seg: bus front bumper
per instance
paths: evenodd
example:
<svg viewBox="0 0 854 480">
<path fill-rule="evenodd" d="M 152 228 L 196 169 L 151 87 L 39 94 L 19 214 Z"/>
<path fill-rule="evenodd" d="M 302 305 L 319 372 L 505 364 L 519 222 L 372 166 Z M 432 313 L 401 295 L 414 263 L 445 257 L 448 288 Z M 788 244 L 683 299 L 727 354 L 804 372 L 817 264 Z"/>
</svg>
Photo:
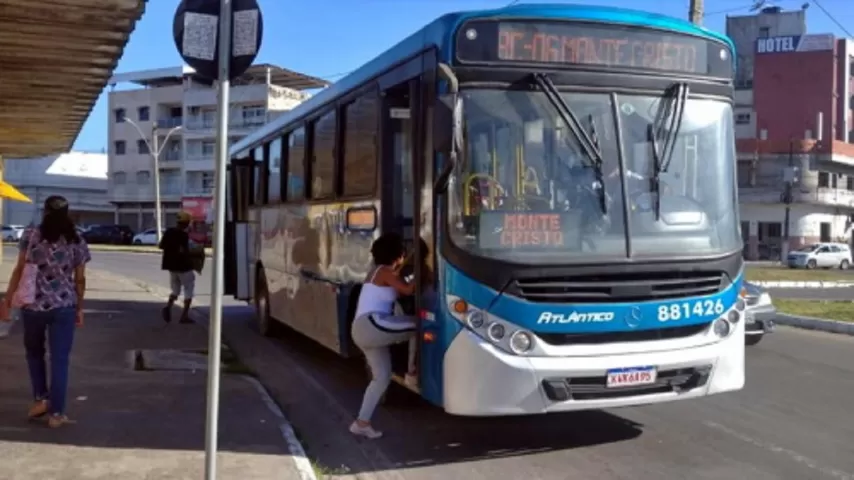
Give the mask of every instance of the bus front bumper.
<svg viewBox="0 0 854 480">
<path fill-rule="evenodd" d="M 730 335 L 722 341 L 697 347 L 676 350 L 591 357 L 527 357 L 512 355 L 498 349 L 468 330 L 461 331 L 448 348 L 444 363 L 444 409 L 451 414 L 470 416 L 520 415 L 633 406 L 693 398 L 742 389 L 744 384 L 744 322 L 740 322 Z M 652 366 L 656 373 L 654 383 L 638 386 L 607 388 L 606 379 L 608 370 Z"/>
</svg>

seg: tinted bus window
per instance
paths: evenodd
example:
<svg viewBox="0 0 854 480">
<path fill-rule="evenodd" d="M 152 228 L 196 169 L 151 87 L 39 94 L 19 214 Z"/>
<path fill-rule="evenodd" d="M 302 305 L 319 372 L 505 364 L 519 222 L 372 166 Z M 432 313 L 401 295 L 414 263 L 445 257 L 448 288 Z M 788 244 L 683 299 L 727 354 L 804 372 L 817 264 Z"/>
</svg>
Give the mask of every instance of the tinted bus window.
<svg viewBox="0 0 854 480">
<path fill-rule="evenodd" d="M 281 201 L 281 171 L 282 149 L 282 139 L 278 138 L 269 144 L 268 163 L 268 192 L 267 199 L 268 203 L 277 203 Z"/>
<path fill-rule="evenodd" d="M 253 152 L 254 166 L 253 170 L 254 182 L 254 205 L 263 205 L 265 202 L 265 196 L 266 184 L 264 149 L 263 147 L 256 147 Z"/>
<path fill-rule="evenodd" d="M 311 198 L 316 199 L 328 198 L 334 195 L 334 169 L 335 161 L 334 157 L 336 116 L 334 111 L 326 114 L 316 121 L 313 129 L 312 158 L 311 171 L 312 179 Z"/>
<path fill-rule="evenodd" d="M 287 201 L 295 201 L 304 199 L 304 182 L 305 170 L 304 166 L 305 146 L 305 129 L 302 127 L 293 131 L 289 136 L 287 186 Z"/>
<path fill-rule="evenodd" d="M 342 173 L 343 177 L 343 195 L 348 196 L 368 195 L 375 191 L 377 164 L 376 140 L 378 120 L 378 100 L 376 92 L 371 92 L 359 98 L 345 107 L 344 112 L 344 156 Z"/>
</svg>

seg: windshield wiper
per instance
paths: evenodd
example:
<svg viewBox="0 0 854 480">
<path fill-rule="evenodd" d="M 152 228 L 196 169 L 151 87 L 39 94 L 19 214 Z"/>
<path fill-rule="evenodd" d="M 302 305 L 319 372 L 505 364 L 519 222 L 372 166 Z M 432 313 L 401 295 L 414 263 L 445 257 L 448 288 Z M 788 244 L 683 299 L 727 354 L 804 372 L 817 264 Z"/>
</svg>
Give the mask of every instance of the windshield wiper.
<svg viewBox="0 0 854 480">
<path fill-rule="evenodd" d="M 661 104 L 654 120 L 649 126 L 648 131 L 649 140 L 651 144 L 653 163 L 653 176 L 651 180 L 650 191 L 655 194 L 655 200 L 654 209 L 656 220 L 660 219 L 660 205 L 661 201 L 660 180 L 661 173 L 666 173 L 671 163 L 689 94 L 689 86 L 684 83 L 677 83 L 666 89 L 662 97 Z"/>
<path fill-rule="evenodd" d="M 564 99 L 548 76 L 537 72 L 533 77 L 534 81 L 544 93 L 546 97 L 556 110 L 564 123 L 569 129 L 577 141 L 587 159 L 586 166 L 593 169 L 597 181 L 599 185 L 599 201 L 603 213 L 607 213 L 607 198 L 605 193 L 603 169 L 603 157 L 597 140 L 593 139 Z M 592 115 L 590 120 L 593 127 Z M 595 137 L 595 128 L 593 132 Z"/>
</svg>

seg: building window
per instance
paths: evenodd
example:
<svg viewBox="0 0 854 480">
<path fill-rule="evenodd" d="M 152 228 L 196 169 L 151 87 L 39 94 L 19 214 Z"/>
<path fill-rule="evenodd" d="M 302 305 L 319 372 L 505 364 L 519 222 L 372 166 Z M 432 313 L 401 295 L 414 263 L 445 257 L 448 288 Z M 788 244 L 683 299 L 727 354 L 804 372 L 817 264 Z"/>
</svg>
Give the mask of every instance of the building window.
<svg viewBox="0 0 854 480">
<path fill-rule="evenodd" d="M 137 139 L 137 148 L 138 154 L 148 154 L 150 153 L 147 142 L 143 139 L 139 139 L 138 141 Z"/>
<path fill-rule="evenodd" d="M 298 201 L 304 199 L 305 177 L 305 167 L 304 163 L 305 151 L 305 128 L 301 127 L 291 132 L 289 136 L 287 185 L 286 192 L 288 201 Z"/>
<path fill-rule="evenodd" d="M 215 153 L 216 145 L 215 141 L 203 141 L 201 145 L 201 150 L 202 156 L 206 158 L 209 157 L 213 157 Z"/>
<path fill-rule="evenodd" d="M 150 172 L 146 171 L 138 171 L 136 174 L 136 178 L 137 184 L 142 185 L 148 185 L 150 181 Z"/>
<path fill-rule="evenodd" d="M 119 108 L 114 110 L 114 117 L 115 123 L 121 123 L 125 122 L 126 114 L 125 109 L 121 108 Z"/>
<path fill-rule="evenodd" d="M 313 136 L 310 173 L 312 177 L 311 190 L 311 198 L 316 199 L 328 198 L 334 196 L 334 187 L 335 159 L 334 155 L 336 134 L 336 111 L 331 111 L 316 121 L 312 130 Z"/>
<path fill-rule="evenodd" d="M 759 30 L 759 38 L 766 38 L 770 37 L 770 27 L 760 27 Z"/>
<path fill-rule="evenodd" d="M 358 98 L 344 108 L 344 156 L 342 172 L 343 180 L 343 196 L 356 196 L 372 194 L 375 190 L 377 166 L 376 143 L 378 116 L 378 99 L 375 91 Z"/>
<path fill-rule="evenodd" d="M 745 125 L 745 124 L 749 124 L 751 120 L 751 114 L 749 113 L 737 113 L 735 117 L 735 120 L 736 124 Z"/>
<path fill-rule="evenodd" d="M 113 180 L 114 184 L 118 185 L 122 185 L 126 184 L 126 173 L 124 172 L 115 172 L 113 175 Z"/>
<path fill-rule="evenodd" d="M 821 188 L 829 188 L 830 186 L 830 176 L 828 172 L 818 172 L 818 187 Z"/>
<path fill-rule="evenodd" d="M 126 142 L 122 140 L 119 140 L 114 142 L 114 153 L 117 155 L 124 155 L 126 152 Z"/>
<path fill-rule="evenodd" d="M 854 191 L 854 176 L 850 175 L 846 177 L 846 189 L 850 191 Z"/>
<path fill-rule="evenodd" d="M 145 106 L 141 107 L 138 107 L 138 120 L 141 121 L 148 121 L 149 119 L 150 111 L 149 107 Z"/>
<path fill-rule="evenodd" d="M 213 190 L 215 183 L 215 172 L 210 171 L 202 172 L 201 181 L 202 179 L 202 188 L 204 192 L 209 193 Z"/>
<path fill-rule="evenodd" d="M 260 126 L 266 124 L 266 108 L 262 105 L 248 105 L 242 107 L 242 118 L 245 126 Z"/>
<path fill-rule="evenodd" d="M 281 171 L 282 149 L 282 138 L 278 138 L 269 144 L 268 153 L 269 158 L 268 169 L 267 201 L 271 204 L 279 203 L 281 200 Z"/>
</svg>

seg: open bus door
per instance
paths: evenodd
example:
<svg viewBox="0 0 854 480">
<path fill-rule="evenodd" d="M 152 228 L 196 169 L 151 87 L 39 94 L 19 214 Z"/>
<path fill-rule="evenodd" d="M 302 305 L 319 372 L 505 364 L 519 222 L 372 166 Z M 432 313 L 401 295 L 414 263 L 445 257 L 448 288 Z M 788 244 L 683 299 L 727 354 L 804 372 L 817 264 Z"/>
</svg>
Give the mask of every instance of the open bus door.
<svg viewBox="0 0 854 480">
<path fill-rule="evenodd" d="M 226 195 L 225 255 L 224 259 L 225 293 L 232 295 L 237 299 L 250 301 L 252 295 L 249 262 L 249 250 L 252 244 L 249 225 L 249 207 L 252 196 L 252 169 L 254 165 L 251 157 L 234 159 L 228 167 L 228 173 Z"/>
</svg>

